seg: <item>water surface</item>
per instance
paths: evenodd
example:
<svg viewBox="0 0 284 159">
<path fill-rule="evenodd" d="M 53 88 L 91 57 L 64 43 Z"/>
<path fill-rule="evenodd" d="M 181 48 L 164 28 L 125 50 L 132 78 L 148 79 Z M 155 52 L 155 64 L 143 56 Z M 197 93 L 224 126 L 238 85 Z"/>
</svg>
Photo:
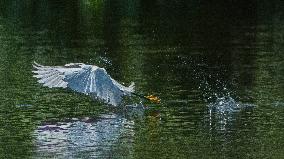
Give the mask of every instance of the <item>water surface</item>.
<svg viewBox="0 0 284 159">
<path fill-rule="evenodd" d="M 284 158 L 284 152 L 284 123 L 284 22 L 283 3 L 279 1 L 272 2 L 250 1 L 243 3 L 234 1 L 218 4 L 202 1 L 183 1 L 114 0 L 73 0 L 69 1 L 37 0 L 0 0 L 0 158 L 145 158 Z M 144 103 L 150 108 L 144 113 L 133 115 L 111 108 L 86 96 L 63 89 L 50 89 L 40 86 L 32 76 L 32 64 L 33 60 L 45 65 L 62 65 L 72 62 L 80 62 L 104 67 L 113 78 L 127 85 L 134 81 L 138 92 L 158 95 L 162 100 L 161 104 Z"/>
</svg>

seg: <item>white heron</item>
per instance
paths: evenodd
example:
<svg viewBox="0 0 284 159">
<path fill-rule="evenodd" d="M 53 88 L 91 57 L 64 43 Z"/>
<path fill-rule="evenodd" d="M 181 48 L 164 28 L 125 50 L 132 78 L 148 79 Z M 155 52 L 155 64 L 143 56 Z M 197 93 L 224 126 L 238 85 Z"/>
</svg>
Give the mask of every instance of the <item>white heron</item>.
<svg viewBox="0 0 284 159">
<path fill-rule="evenodd" d="M 121 102 L 124 96 L 128 96 L 135 95 L 149 100 L 158 103 L 161 101 L 156 97 L 151 95 L 147 96 L 140 95 L 135 93 L 135 85 L 133 81 L 130 86 L 126 87 L 119 83 L 108 75 L 105 69 L 94 65 L 89 65 L 82 63 L 70 63 L 63 66 L 44 66 L 34 62 L 33 66 L 35 70 L 32 72 L 35 73 L 34 77 L 39 78 L 38 82 L 50 88 L 69 88 L 73 90 L 84 94 L 89 95 L 95 99 L 99 99 L 104 101 L 105 103 L 110 104 L 114 106 L 118 106 Z"/>
</svg>

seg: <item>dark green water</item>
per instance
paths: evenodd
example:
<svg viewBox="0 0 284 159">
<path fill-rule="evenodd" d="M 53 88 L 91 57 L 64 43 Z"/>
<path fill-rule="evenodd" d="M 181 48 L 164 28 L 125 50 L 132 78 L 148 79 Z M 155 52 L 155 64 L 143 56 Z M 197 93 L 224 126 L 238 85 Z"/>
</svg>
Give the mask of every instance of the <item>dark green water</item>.
<svg viewBox="0 0 284 159">
<path fill-rule="evenodd" d="M 265 2 L 257 1 L 212 3 L 204 1 L 107 0 L 0 0 L 0 158 L 219 158 L 284 158 L 284 9 L 282 1 Z M 131 117 L 90 99 L 86 96 L 62 89 L 48 89 L 38 84 L 32 76 L 32 61 L 47 65 L 62 65 L 72 62 L 80 62 L 97 65 L 105 68 L 113 78 L 126 84 L 134 81 L 138 92 L 157 95 L 163 100 L 159 105 L 147 103 L 149 109 L 141 117 Z"/>
</svg>

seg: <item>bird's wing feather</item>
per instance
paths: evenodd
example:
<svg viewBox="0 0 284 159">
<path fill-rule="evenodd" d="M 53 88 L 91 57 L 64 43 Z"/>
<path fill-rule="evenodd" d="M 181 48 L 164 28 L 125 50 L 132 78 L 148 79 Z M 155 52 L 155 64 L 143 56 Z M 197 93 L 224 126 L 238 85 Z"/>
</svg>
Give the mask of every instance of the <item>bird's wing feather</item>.
<svg viewBox="0 0 284 159">
<path fill-rule="evenodd" d="M 66 68 L 59 66 L 44 66 L 34 62 L 33 66 L 35 70 L 32 72 L 36 74 L 32 77 L 35 77 L 39 79 L 38 82 L 43 84 L 43 86 L 46 86 L 50 88 L 58 87 L 62 88 L 66 88 L 68 84 L 68 83 L 63 80 L 64 79 L 67 72 L 72 72 L 72 69 L 70 68 Z"/>
<path fill-rule="evenodd" d="M 68 83 L 68 87 L 75 91 L 86 94 L 88 94 L 92 92 L 95 92 L 95 87 L 91 87 L 91 84 L 89 83 L 93 82 L 93 78 L 94 74 L 92 74 L 92 67 L 88 67 L 90 68 L 85 68 L 80 70 L 75 73 L 70 74 L 66 75 L 66 78 L 64 80 Z"/>
<path fill-rule="evenodd" d="M 134 85 L 133 83 L 130 87 L 126 87 L 120 84 L 109 76 L 105 69 L 97 67 L 98 66 L 94 66 L 90 67 L 87 67 L 79 71 L 75 74 L 70 74 L 66 76 L 65 81 L 68 82 L 68 87 L 78 92 L 91 95 L 92 97 L 104 100 L 105 102 L 116 106 L 117 105 L 121 102 L 122 98 L 122 96 L 127 95 L 131 95 L 131 92 L 134 92 Z"/>
<path fill-rule="evenodd" d="M 78 92 L 87 94 L 92 93 L 96 93 L 100 87 L 102 87 L 106 89 L 110 86 L 114 88 L 119 89 L 120 91 L 125 93 L 134 92 L 134 83 L 133 83 L 128 87 L 126 87 L 122 85 L 110 77 L 107 73 L 105 69 L 95 66 L 87 65 L 87 67 L 85 67 L 75 72 L 77 73 L 71 73 L 65 76 L 64 81 L 68 82 L 68 87 Z"/>
<path fill-rule="evenodd" d="M 113 79 L 107 73 L 105 69 L 90 65 L 84 65 L 86 64 L 81 65 L 75 63 L 67 64 L 64 66 L 45 66 L 35 63 L 34 63 L 35 73 L 34 77 L 39 78 L 38 82 L 43 84 L 43 85 L 51 88 L 56 87 L 66 88 L 67 87 L 77 92 L 88 94 L 95 98 L 101 99 L 108 103 L 116 106 L 121 102 L 122 96 L 127 95 L 131 95 L 132 92 L 134 92 L 134 82 L 128 87 L 123 86 Z"/>
</svg>

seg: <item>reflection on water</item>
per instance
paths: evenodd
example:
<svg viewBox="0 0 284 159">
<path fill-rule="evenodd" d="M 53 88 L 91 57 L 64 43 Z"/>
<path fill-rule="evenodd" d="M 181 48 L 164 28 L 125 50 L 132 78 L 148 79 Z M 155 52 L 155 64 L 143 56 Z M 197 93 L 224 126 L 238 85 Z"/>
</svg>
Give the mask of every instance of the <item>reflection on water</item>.
<svg viewBox="0 0 284 159">
<path fill-rule="evenodd" d="M 86 118 L 84 119 L 73 119 L 69 121 L 57 122 L 50 123 L 46 122 L 37 127 L 34 134 L 36 137 L 36 144 L 37 148 L 36 152 L 38 157 L 52 157 L 67 158 L 72 157 L 76 158 L 81 157 L 89 158 L 94 157 L 110 158 L 108 157 L 119 157 L 114 154 L 114 149 L 119 142 L 124 139 L 127 139 L 127 150 L 125 151 L 130 151 L 132 146 L 133 138 L 135 132 L 133 131 L 134 122 L 116 114 L 105 114 L 95 119 Z"/>
<path fill-rule="evenodd" d="M 284 37 L 283 4 L 279 1 L 229 1 L 222 3 L 185 0 L 176 1 L 154 0 L 121 0 L 117 1 L 103 0 L 74 0 L 70 1 L 32 0 L 0 0 L 0 149 L 0 158 L 13 158 L 52 157 L 59 155 L 66 157 L 70 155 L 80 158 L 91 156 L 109 157 L 114 154 L 128 158 L 212 158 L 283 158 L 283 135 L 284 71 Z M 105 68 L 112 77 L 128 86 L 131 81 L 135 82 L 137 91 L 142 94 L 155 94 L 163 100 L 159 105 L 147 103 L 148 109 L 141 113 L 143 120 L 139 118 L 129 119 L 116 113 L 111 113 L 103 104 L 67 90 L 44 88 L 37 84 L 31 73 L 33 60 L 48 65 L 61 65 L 72 62 L 80 62 L 97 65 Z M 139 112 L 134 111 L 135 116 L 141 116 Z M 150 113 L 159 112 L 157 116 Z"/>
</svg>

